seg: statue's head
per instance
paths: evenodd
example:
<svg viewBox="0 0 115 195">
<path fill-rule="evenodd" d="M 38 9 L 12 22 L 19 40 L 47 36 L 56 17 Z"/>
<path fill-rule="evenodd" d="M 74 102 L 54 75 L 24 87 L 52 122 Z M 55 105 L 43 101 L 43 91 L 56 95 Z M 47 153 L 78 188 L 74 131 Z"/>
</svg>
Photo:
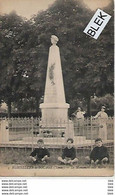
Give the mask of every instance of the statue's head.
<svg viewBox="0 0 115 195">
<path fill-rule="evenodd" d="M 78 107 L 77 111 L 81 111 L 81 107 Z"/>
<path fill-rule="evenodd" d="M 57 36 L 53 35 L 51 35 L 51 42 L 52 44 L 56 44 L 59 40 Z"/>
</svg>

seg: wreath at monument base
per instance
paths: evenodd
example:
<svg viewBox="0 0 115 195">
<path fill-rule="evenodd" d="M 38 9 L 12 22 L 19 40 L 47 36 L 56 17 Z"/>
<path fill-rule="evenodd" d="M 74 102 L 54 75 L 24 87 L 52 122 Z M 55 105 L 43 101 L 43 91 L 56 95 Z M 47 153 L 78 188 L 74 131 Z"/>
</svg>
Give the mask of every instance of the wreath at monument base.
<svg viewBox="0 0 115 195">
<path fill-rule="evenodd" d="M 103 125 L 98 126 L 101 128 L 103 128 Z"/>
</svg>

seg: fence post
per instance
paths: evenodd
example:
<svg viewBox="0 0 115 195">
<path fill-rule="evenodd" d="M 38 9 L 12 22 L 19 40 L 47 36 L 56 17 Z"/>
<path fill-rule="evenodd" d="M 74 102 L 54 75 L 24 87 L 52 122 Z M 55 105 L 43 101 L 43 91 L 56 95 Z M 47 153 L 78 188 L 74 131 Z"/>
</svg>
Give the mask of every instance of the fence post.
<svg viewBox="0 0 115 195">
<path fill-rule="evenodd" d="M 32 130 L 31 128 L 32 138 L 32 152 L 33 150 L 33 140 L 34 142 L 33 137 L 33 115 L 31 118 L 31 126 Z"/>
<path fill-rule="evenodd" d="M 6 118 L 3 118 L 0 122 L 0 143 L 9 142 L 9 133 L 8 122 Z"/>
<path fill-rule="evenodd" d="M 91 127 L 91 151 L 93 148 L 93 143 L 92 145 L 93 141 L 93 135 L 92 122 L 92 116 L 90 117 Z"/>
<path fill-rule="evenodd" d="M 74 126 L 73 121 L 69 120 L 67 121 L 65 121 L 66 126 L 65 133 L 65 139 L 66 141 L 69 137 L 70 138 L 74 139 Z"/>
</svg>

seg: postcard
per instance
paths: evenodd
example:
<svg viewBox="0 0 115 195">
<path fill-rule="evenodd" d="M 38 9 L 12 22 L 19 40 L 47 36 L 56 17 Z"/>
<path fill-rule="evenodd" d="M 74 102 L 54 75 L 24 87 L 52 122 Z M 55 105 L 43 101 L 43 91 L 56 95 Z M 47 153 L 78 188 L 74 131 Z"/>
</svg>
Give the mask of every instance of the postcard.
<svg viewBox="0 0 115 195">
<path fill-rule="evenodd" d="M 0 0 L 0 177 L 18 177 L 59 176 L 63 177 L 67 176 L 80 177 L 110 177 L 114 175 L 114 11 L 114 4 L 113 0 L 96 0 L 94 1 L 88 0 L 8 0 Z"/>
</svg>

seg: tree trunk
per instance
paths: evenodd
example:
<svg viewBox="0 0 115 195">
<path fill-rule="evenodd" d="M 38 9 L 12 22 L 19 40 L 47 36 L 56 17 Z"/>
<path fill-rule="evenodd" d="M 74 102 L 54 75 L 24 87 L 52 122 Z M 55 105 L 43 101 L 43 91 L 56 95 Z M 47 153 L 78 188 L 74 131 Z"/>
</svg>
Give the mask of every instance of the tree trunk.
<svg viewBox="0 0 115 195">
<path fill-rule="evenodd" d="M 8 106 L 8 118 L 11 118 L 11 101 L 9 99 L 7 104 Z"/>
<path fill-rule="evenodd" d="M 91 97 L 90 95 L 87 99 L 87 113 L 90 118 L 91 115 Z"/>
</svg>

